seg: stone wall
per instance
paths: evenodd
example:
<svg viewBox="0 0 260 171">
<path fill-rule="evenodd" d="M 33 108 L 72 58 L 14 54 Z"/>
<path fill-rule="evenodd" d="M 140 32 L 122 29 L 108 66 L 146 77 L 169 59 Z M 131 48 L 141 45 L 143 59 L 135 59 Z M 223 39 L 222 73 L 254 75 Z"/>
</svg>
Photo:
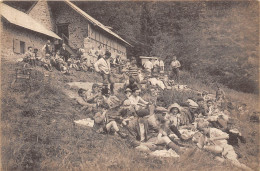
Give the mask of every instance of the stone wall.
<svg viewBox="0 0 260 171">
<path fill-rule="evenodd" d="M 69 24 L 68 28 L 69 32 L 69 45 L 74 48 L 79 48 L 84 47 L 84 37 L 85 39 L 88 35 L 88 21 L 83 17 L 66 4 L 64 3 L 63 3 L 59 6 L 59 10 L 56 10 L 55 9 L 54 14 L 56 18 L 56 23 L 59 24 L 67 23 Z"/>
<path fill-rule="evenodd" d="M 48 29 L 54 32 L 56 31 L 55 20 L 52 13 L 51 9 L 46 0 L 39 0 L 36 5 L 32 8 L 28 15 L 35 19 L 35 20 L 39 22 L 43 25 Z"/>
</svg>

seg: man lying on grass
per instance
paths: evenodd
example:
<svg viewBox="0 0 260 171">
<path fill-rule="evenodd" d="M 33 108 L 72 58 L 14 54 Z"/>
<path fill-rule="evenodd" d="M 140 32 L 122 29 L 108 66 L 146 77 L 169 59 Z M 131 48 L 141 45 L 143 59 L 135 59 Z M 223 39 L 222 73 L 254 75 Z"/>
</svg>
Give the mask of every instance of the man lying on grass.
<svg viewBox="0 0 260 171">
<path fill-rule="evenodd" d="M 202 148 L 208 151 L 213 153 L 214 154 L 222 156 L 220 157 L 217 156 L 216 159 L 222 162 L 226 159 L 236 166 L 243 169 L 248 170 L 253 170 L 241 163 L 237 160 L 237 155 L 235 151 L 234 150 L 233 146 L 229 145 L 227 139 L 228 141 L 229 136 L 228 134 L 220 130 L 220 129 L 208 127 L 208 126 L 209 125 L 205 124 L 198 123 L 198 125 L 197 129 L 202 132 L 202 134 L 205 136 L 201 136 L 201 137 L 197 145 L 198 145 L 199 148 Z"/>
</svg>

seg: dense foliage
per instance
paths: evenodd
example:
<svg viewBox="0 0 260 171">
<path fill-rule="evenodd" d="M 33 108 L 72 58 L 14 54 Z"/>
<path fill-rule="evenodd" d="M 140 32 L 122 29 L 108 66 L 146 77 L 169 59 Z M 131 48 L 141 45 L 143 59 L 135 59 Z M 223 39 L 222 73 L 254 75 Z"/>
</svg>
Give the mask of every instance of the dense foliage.
<svg viewBox="0 0 260 171">
<path fill-rule="evenodd" d="M 132 44 L 134 47 L 130 49 L 128 53 L 130 57 L 143 55 L 152 56 L 158 56 L 164 59 L 169 64 L 172 55 L 175 53 L 182 64 L 182 69 L 186 70 L 193 74 L 196 78 L 201 79 L 205 82 L 219 82 L 230 88 L 246 92 L 258 93 L 258 65 L 259 27 L 258 14 L 259 2 L 239 2 L 74 2 L 81 8 L 104 24 L 113 27 L 113 31 L 117 32 L 121 36 Z"/>
</svg>

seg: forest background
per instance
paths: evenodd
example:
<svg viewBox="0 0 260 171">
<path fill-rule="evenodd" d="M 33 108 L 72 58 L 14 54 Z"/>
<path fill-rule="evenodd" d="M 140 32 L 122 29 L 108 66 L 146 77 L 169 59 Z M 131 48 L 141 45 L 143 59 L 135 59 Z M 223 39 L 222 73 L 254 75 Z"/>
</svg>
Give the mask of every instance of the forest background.
<svg viewBox="0 0 260 171">
<path fill-rule="evenodd" d="M 258 87 L 259 49 L 259 2 L 247 1 L 234 1 L 186 2 L 138 2 L 130 1 L 102 2 L 72 1 L 78 6 L 99 21 L 105 25 L 114 28 L 111 29 L 133 45 L 133 48 L 128 48 L 128 57 L 135 57 L 139 60 L 138 56 L 157 56 L 164 60 L 168 69 L 172 56 L 176 55 L 182 66 L 181 70 L 186 71 L 193 77 L 209 85 L 217 82 L 222 84 L 229 88 L 249 93 L 259 93 Z"/>
</svg>

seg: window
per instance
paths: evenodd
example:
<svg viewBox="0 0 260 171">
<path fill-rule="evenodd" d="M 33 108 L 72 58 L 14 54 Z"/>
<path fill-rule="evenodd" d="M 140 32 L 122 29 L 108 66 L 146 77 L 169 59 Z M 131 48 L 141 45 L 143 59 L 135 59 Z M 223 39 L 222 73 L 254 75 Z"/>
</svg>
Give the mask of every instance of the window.
<svg viewBox="0 0 260 171">
<path fill-rule="evenodd" d="M 16 53 L 20 53 L 20 41 L 18 39 L 14 39 L 13 44 L 13 51 Z"/>
<path fill-rule="evenodd" d="M 25 42 L 21 41 L 17 39 L 14 39 L 13 44 L 13 49 L 14 53 L 23 54 L 25 53 Z"/>
<path fill-rule="evenodd" d="M 25 42 L 21 41 L 20 42 L 20 53 L 23 54 L 25 53 Z"/>
</svg>

